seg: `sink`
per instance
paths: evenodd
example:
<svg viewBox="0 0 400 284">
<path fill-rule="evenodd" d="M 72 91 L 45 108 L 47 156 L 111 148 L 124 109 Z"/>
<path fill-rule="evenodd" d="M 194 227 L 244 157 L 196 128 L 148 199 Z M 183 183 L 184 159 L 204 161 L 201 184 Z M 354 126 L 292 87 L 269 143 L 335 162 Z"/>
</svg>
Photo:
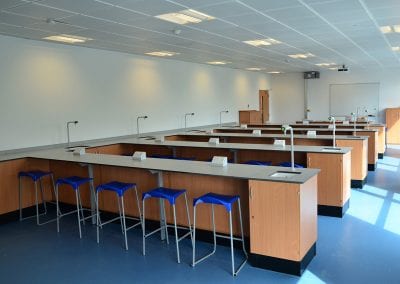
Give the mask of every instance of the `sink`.
<svg viewBox="0 0 400 284">
<path fill-rule="evenodd" d="M 67 153 L 68 152 L 72 152 L 77 148 L 87 148 L 91 146 L 85 145 L 73 145 L 75 146 L 71 146 L 65 147 Z"/>
<path fill-rule="evenodd" d="M 278 171 L 270 175 L 270 177 L 281 178 L 287 178 L 299 175 L 300 173 L 301 175 L 301 172 L 285 171 Z"/>
<path fill-rule="evenodd" d="M 140 137 L 139 138 L 139 139 L 150 140 L 154 140 L 157 138 L 153 136 L 142 136 Z"/>
<path fill-rule="evenodd" d="M 327 148 L 323 148 L 322 151 L 325 152 L 339 152 L 343 149 L 339 148 L 336 148 L 331 147 Z"/>
</svg>

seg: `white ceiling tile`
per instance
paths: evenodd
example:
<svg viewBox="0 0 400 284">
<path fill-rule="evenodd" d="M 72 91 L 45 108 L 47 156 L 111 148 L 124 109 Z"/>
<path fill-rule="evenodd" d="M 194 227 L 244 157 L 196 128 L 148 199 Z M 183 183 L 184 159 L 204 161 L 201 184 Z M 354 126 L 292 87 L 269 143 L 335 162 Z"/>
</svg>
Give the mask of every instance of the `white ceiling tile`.
<svg viewBox="0 0 400 284">
<path fill-rule="evenodd" d="M 88 11 L 96 9 L 104 8 L 105 5 L 100 3 L 93 0 L 66 1 L 64 0 L 39 0 L 37 2 L 43 5 L 54 8 L 64 10 L 70 11 L 76 13 L 85 13 Z"/>
<path fill-rule="evenodd" d="M 199 8 L 207 6 L 214 5 L 219 3 L 234 2 L 234 0 L 192 0 L 172 0 L 168 2 L 170 2 L 177 3 L 185 6 L 189 8 Z"/>
<path fill-rule="evenodd" d="M 134 23 L 136 21 L 146 19 L 150 17 L 134 11 L 115 7 L 113 6 L 107 6 L 103 8 L 88 11 L 83 15 L 87 15 L 93 17 L 110 21 L 119 23 L 130 24 Z"/>
<path fill-rule="evenodd" d="M 69 16 L 73 15 L 73 13 L 63 10 L 56 9 L 41 5 L 38 3 L 33 2 L 31 3 L 25 4 L 17 6 L 12 8 L 6 9 L 8 11 L 36 18 L 46 19 L 47 18 L 53 18 L 55 19 Z"/>
<path fill-rule="evenodd" d="M 37 19 L 29 17 L 19 15 L 4 11 L 0 11 L 0 22 L 3 23 L 11 24 L 19 26 L 25 26 L 42 21 L 42 20 Z"/>
<path fill-rule="evenodd" d="M 230 17 L 230 16 L 246 14 L 252 11 L 244 6 L 236 2 L 229 2 L 225 3 L 222 3 L 204 7 L 200 9 L 199 10 L 199 11 L 215 17 L 222 18 Z"/>
<path fill-rule="evenodd" d="M 276 10 L 283 9 L 291 7 L 299 7 L 302 5 L 296 0 L 278 0 L 280 1 L 274 0 L 243 0 L 239 1 L 246 5 L 250 6 L 258 10 L 264 11 L 269 10 Z"/>
<path fill-rule="evenodd" d="M 176 12 L 186 9 L 180 5 L 168 2 L 164 0 L 149 0 L 133 1 L 127 0 L 123 2 L 119 5 L 119 6 L 143 13 L 153 16 L 154 16 L 167 13 Z"/>
<path fill-rule="evenodd" d="M 19 0 L 1 0 L 0 3 L 0 9 L 5 9 L 14 7 L 23 4 L 25 4 L 29 1 Z"/>
</svg>

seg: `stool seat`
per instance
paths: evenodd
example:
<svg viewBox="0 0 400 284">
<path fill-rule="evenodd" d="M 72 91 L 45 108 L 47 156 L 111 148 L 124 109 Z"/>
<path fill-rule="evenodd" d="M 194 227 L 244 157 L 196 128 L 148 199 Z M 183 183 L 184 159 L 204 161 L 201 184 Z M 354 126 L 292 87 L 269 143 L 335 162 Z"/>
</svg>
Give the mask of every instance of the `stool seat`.
<svg viewBox="0 0 400 284">
<path fill-rule="evenodd" d="M 28 177 L 32 179 L 34 181 L 36 181 L 45 176 L 48 176 L 52 174 L 52 172 L 43 171 L 39 170 L 35 170 L 31 171 L 23 171 L 19 172 L 18 177 Z"/>
<path fill-rule="evenodd" d="M 163 187 L 159 187 L 147 192 L 146 192 L 142 194 L 142 200 L 144 200 L 151 197 L 167 199 L 170 203 L 172 205 L 174 205 L 177 197 L 178 197 L 187 191 L 183 189 L 182 190 L 172 189 Z"/>
<path fill-rule="evenodd" d="M 113 181 L 111 182 L 97 186 L 96 191 L 99 192 L 104 190 L 113 191 L 117 193 L 119 197 L 123 196 L 124 192 L 129 189 L 136 186 L 136 184 L 134 183 L 126 183 L 115 181 Z"/>
<path fill-rule="evenodd" d="M 85 183 L 93 180 L 93 178 L 84 177 L 74 176 L 70 176 L 72 177 L 61 178 L 57 179 L 56 184 L 56 186 L 63 184 L 69 185 L 72 186 L 73 189 L 76 190 L 80 187 L 79 186 Z"/>
<path fill-rule="evenodd" d="M 235 196 L 216 194 L 211 192 L 194 199 L 193 201 L 193 205 L 195 206 L 201 203 L 215 204 L 224 206 L 228 212 L 230 212 L 232 208 L 232 204 L 238 200 L 240 196 L 236 195 Z"/>
<path fill-rule="evenodd" d="M 291 167 L 291 162 L 283 162 L 277 165 L 280 165 L 278 166 L 285 167 Z M 297 168 L 303 168 L 305 167 L 299 164 L 294 163 L 294 167 Z"/>
<path fill-rule="evenodd" d="M 272 162 L 267 161 L 269 162 L 267 162 L 255 160 L 251 160 L 244 162 L 244 164 L 253 165 L 267 166 L 271 166 L 272 164 Z"/>
</svg>

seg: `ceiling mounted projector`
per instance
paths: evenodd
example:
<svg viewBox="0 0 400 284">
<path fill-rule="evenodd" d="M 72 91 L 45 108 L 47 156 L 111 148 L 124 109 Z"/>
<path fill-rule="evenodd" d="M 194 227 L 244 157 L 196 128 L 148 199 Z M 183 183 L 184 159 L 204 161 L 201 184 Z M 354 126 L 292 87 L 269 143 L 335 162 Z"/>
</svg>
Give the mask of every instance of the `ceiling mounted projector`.
<svg viewBox="0 0 400 284">
<path fill-rule="evenodd" d="M 338 72 L 348 72 L 349 71 L 348 66 L 347 68 L 345 64 L 344 64 L 336 70 L 338 70 Z"/>
</svg>

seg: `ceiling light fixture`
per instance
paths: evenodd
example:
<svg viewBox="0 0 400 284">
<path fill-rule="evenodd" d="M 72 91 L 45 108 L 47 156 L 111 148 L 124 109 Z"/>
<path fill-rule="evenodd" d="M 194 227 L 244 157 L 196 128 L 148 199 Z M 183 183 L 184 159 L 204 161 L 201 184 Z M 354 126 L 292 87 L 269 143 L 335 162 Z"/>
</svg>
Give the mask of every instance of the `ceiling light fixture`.
<svg viewBox="0 0 400 284">
<path fill-rule="evenodd" d="M 199 23 L 203 21 L 207 21 L 215 19 L 216 18 L 192 9 L 186 9 L 188 10 L 183 10 L 178 12 L 172 13 L 168 13 L 155 16 L 155 17 L 160 19 L 178 24 L 184 25 L 190 23 Z"/>
<path fill-rule="evenodd" d="M 324 67 L 329 67 L 337 65 L 336 63 L 319 63 L 314 65 L 317 65 L 315 66 Z"/>
<path fill-rule="evenodd" d="M 278 71 L 270 71 L 267 73 L 272 74 L 279 74 L 283 72 Z"/>
<path fill-rule="evenodd" d="M 60 42 L 69 43 L 84 43 L 84 42 L 92 40 L 91 38 L 82 37 L 73 35 L 61 34 L 62 35 L 57 35 L 45 37 L 43 39 Z"/>
<path fill-rule="evenodd" d="M 400 46 L 394 46 L 393 48 L 392 46 L 392 51 L 396 51 L 396 52 L 400 51 Z"/>
<path fill-rule="evenodd" d="M 265 39 L 259 39 L 253 40 L 243 41 L 244 43 L 258 47 L 259 46 L 267 46 L 276 44 L 280 44 L 281 42 L 272 38 L 269 38 Z"/>
<path fill-rule="evenodd" d="M 167 51 L 153 51 L 155 52 L 149 52 L 144 54 L 148 55 L 162 57 L 169 57 L 179 54 L 179 53 Z"/>
<path fill-rule="evenodd" d="M 254 67 L 248 67 L 250 68 L 246 68 L 246 70 L 251 71 L 257 71 L 266 70 L 264 68 Z"/>
<path fill-rule="evenodd" d="M 385 34 L 390 33 L 400 33 L 400 25 L 391 25 L 386 26 L 381 26 L 380 28 L 381 32 Z"/>
<path fill-rule="evenodd" d="M 297 59 L 305 59 L 311 57 L 312 57 L 316 56 L 310 53 L 305 53 L 303 54 L 296 54 L 288 55 L 289 57 Z"/>
<path fill-rule="evenodd" d="M 223 65 L 231 63 L 232 62 L 222 61 L 211 61 L 207 62 L 208 64 L 217 65 Z"/>
</svg>

